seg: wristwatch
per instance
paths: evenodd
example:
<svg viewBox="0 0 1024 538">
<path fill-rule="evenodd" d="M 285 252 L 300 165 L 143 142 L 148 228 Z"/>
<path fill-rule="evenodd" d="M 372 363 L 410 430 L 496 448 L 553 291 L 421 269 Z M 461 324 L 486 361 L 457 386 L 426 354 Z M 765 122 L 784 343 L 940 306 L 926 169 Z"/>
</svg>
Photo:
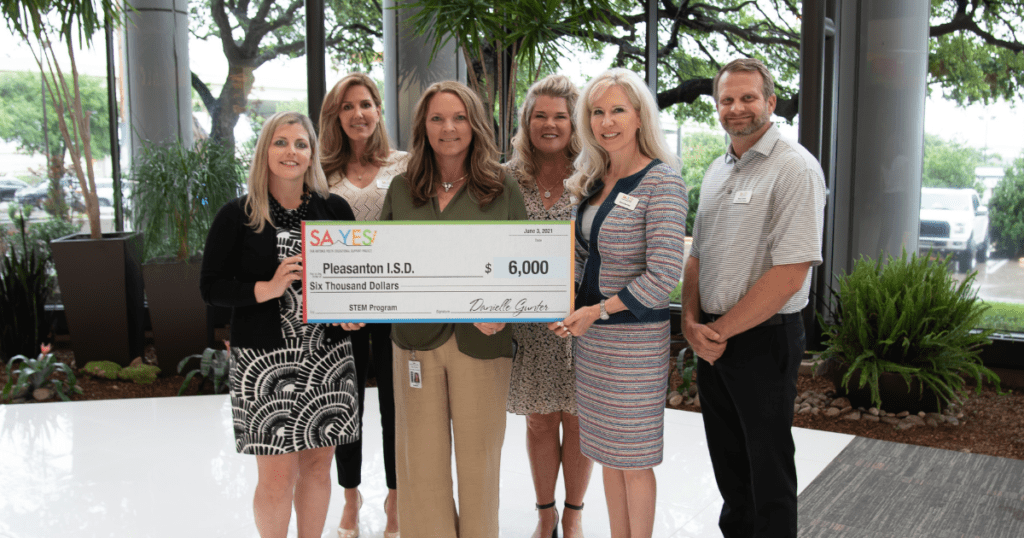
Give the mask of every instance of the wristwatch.
<svg viewBox="0 0 1024 538">
<path fill-rule="evenodd" d="M 600 312 L 599 317 L 602 320 L 609 320 L 610 318 L 609 314 L 606 309 L 606 300 L 601 300 L 599 304 L 599 308 Z"/>
</svg>

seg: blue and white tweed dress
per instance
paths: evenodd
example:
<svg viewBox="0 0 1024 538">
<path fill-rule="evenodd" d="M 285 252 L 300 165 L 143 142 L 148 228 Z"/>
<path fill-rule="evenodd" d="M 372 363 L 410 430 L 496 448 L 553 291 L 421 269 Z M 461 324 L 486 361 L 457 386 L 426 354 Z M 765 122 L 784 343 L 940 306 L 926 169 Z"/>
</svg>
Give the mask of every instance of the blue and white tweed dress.
<svg viewBox="0 0 1024 538">
<path fill-rule="evenodd" d="M 631 470 L 651 468 L 661 463 L 663 456 L 663 431 L 669 360 L 669 324 L 668 297 L 682 274 L 686 215 L 688 204 L 685 185 L 678 173 L 665 163 L 655 160 L 638 173 L 618 180 L 613 190 L 599 207 L 591 229 L 590 242 L 586 242 L 577 228 L 577 273 L 580 283 L 576 307 L 588 306 L 617 295 L 629 309 L 612 315 L 608 321 L 599 320 L 576 340 L 576 397 L 580 428 L 580 443 L 583 454 L 606 467 Z M 638 202 L 633 209 L 615 203 L 620 193 L 634 197 Z"/>
</svg>

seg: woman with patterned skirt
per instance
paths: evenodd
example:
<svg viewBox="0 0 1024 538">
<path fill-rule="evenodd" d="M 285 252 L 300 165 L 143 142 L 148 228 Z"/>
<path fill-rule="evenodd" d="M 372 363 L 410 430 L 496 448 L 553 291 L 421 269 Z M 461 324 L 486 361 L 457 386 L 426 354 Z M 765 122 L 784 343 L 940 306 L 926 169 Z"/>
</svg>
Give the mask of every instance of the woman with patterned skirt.
<svg viewBox="0 0 1024 538">
<path fill-rule="evenodd" d="M 341 79 L 324 98 L 320 119 L 320 143 L 323 166 L 331 192 L 344 198 L 352 208 L 357 221 L 378 221 L 386 193 L 392 179 L 405 171 L 408 159 L 407 152 L 392 150 L 384 124 L 381 120 L 381 96 L 374 81 L 364 73 L 353 73 Z M 361 425 L 365 382 L 371 366 L 375 374 L 381 420 L 385 477 L 388 492 L 383 504 L 386 516 L 384 538 L 399 538 L 397 511 L 397 481 L 395 471 L 395 413 L 392 374 L 391 323 L 374 323 L 351 333 L 356 369 Z M 361 485 L 362 441 L 357 441 L 336 447 L 335 458 L 338 470 L 338 482 L 345 490 L 345 504 L 337 532 L 338 538 L 357 538 L 359 534 L 358 512 L 363 501 L 357 486 Z"/>
<path fill-rule="evenodd" d="M 359 437 L 355 370 L 350 339 L 342 328 L 302 323 L 301 220 L 353 220 L 352 210 L 342 198 L 330 194 L 319 161 L 315 132 L 309 118 L 296 112 L 281 112 L 268 119 L 262 129 L 248 179 L 248 194 L 224 205 L 211 226 L 204 251 L 200 285 L 203 298 L 208 304 L 232 308 L 231 326 L 230 392 L 237 452 L 256 456 L 259 479 L 253 500 L 256 526 L 262 538 L 286 536 L 294 500 L 299 536 L 320 536 L 325 522 L 331 490 L 330 467 L 335 446 L 355 440 Z"/>
<path fill-rule="evenodd" d="M 585 88 L 576 111 L 581 133 L 583 147 L 566 187 L 581 200 L 577 210 L 577 268 L 578 288 L 575 311 L 563 321 L 548 325 L 557 335 L 576 336 L 576 393 L 583 454 L 601 463 L 612 536 L 650 537 L 653 531 L 656 484 L 653 468 L 662 462 L 664 418 L 669 359 L 669 325 L 668 296 L 678 282 L 682 268 L 687 198 L 685 186 L 675 167 L 675 157 L 663 139 L 655 100 L 636 73 L 614 68 L 593 79 Z"/>
<path fill-rule="evenodd" d="M 581 455 L 575 393 L 575 372 L 571 340 L 562 340 L 540 323 L 520 323 L 513 326 L 519 351 L 513 364 L 507 411 L 527 415 L 527 450 L 534 482 L 539 521 L 532 538 L 544 538 L 557 535 L 558 512 L 555 506 L 555 489 L 560 466 L 563 472 L 565 488 L 565 512 L 562 519 L 563 536 L 571 538 L 582 536 L 581 513 L 584 498 L 594 462 Z M 514 152 L 506 168 L 522 190 L 529 220 L 570 220 L 574 203 L 564 188 L 564 181 L 572 172 L 572 161 L 579 154 L 580 144 L 572 114 L 580 93 L 566 76 L 552 75 L 537 82 L 529 89 L 522 107 L 518 132 L 512 141 Z"/>
</svg>

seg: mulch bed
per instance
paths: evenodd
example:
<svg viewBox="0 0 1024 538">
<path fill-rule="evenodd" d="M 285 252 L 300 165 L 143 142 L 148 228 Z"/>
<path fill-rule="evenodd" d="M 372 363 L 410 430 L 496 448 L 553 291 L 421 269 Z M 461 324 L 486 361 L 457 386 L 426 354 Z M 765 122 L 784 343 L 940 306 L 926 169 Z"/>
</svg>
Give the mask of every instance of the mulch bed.
<svg viewBox="0 0 1024 538">
<path fill-rule="evenodd" d="M 901 431 L 888 424 L 846 420 L 840 417 L 829 417 L 822 415 L 795 415 L 794 426 L 804 428 L 848 434 L 887 441 L 1024 460 L 1024 391 L 1013 391 L 1000 396 L 993 386 L 983 386 L 981 394 L 976 394 L 972 384 L 969 397 L 962 410 L 964 416 L 959 426 L 942 424 L 937 427 L 921 426 Z M 798 395 L 808 391 L 827 393 L 834 390 L 832 383 L 824 378 L 801 374 L 797 380 Z M 675 352 L 671 364 L 670 390 L 678 387 L 682 380 L 675 366 Z M 693 405 L 669 406 L 669 408 L 700 412 L 700 408 Z"/>
</svg>

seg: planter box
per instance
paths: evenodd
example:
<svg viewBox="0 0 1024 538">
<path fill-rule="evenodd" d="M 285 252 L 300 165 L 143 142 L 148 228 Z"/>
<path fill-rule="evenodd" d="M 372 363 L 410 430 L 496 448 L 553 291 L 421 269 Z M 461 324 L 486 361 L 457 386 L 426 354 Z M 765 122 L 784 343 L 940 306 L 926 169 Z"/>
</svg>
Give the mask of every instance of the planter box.
<svg viewBox="0 0 1024 538">
<path fill-rule="evenodd" d="M 189 262 L 147 263 L 142 266 L 158 364 L 164 374 L 176 373 L 178 363 L 187 356 L 203 352 L 209 343 L 207 307 L 201 298 L 199 287 L 201 260 L 193 260 Z"/>
<path fill-rule="evenodd" d="M 142 236 L 137 232 L 104 233 L 101 239 L 93 240 L 86 234 L 74 234 L 51 241 L 51 247 L 76 363 L 80 365 L 90 361 L 107 360 L 126 366 L 135 358 L 142 356 L 144 347 L 143 279 L 139 262 Z"/>
<path fill-rule="evenodd" d="M 884 373 L 879 376 L 879 392 L 882 403 L 881 409 L 891 412 L 907 411 L 914 414 L 920 411 L 931 412 L 940 412 L 935 393 L 926 387 L 922 394 L 920 382 L 913 376 L 909 387 L 901 375 L 892 373 Z M 854 408 L 861 407 L 868 408 L 872 407 L 870 386 L 859 387 L 860 371 L 854 372 L 847 386 L 843 387 L 841 382 L 848 369 L 847 365 L 834 359 L 827 359 L 823 364 L 818 375 L 824 375 L 832 382 L 837 394 L 846 396 Z"/>
</svg>

